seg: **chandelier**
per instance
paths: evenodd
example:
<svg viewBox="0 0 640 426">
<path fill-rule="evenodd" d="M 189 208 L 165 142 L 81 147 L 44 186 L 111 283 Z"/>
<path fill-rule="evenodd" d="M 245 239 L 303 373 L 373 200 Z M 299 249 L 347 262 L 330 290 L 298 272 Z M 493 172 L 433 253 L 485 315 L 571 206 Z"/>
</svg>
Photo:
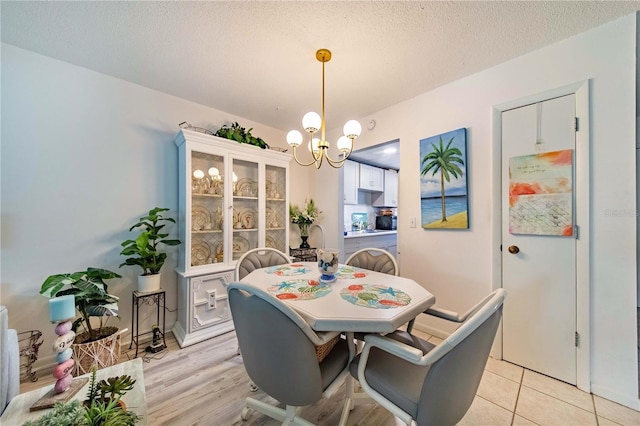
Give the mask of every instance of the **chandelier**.
<svg viewBox="0 0 640 426">
<path fill-rule="evenodd" d="M 361 126 L 359 122 L 355 120 L 349 120 L 343 127 L 344 135 L 339 138 L 336 144 L 338 149 L 342 154 L 341 158 L 335 160 L 330 157 L 328 151 L 330 145 L 325 138 L 325 104 L 324 75 L 325 63 L 331 60 L 331 52 L 327 49 L 319 49 L 316 53 L 316 59 L 322 63 L 322 117 L 314 112 L 308 112 L 303 116 L 302 123 L 304 130 L 309 133 L 309 139 L 308 146 L 312 156 L 312 161 L 308 163 L 303 163 L 297 158 L 296 149 L 303 143 L 303 136 L 298 130 L 291 130 L 287 135 L 287 142 L 293 149 L 293 154 L 297 163 L 303 166 L 309 166 L 314 165 L 318 170 L 321 166 L 324 158 L 333 168 L 340 168 L 351 153 L 353 148 L 353 141 L 361 134 Z M 314 134 L 321 129 L 321 138 L 314 138 Z"/>
</svg>

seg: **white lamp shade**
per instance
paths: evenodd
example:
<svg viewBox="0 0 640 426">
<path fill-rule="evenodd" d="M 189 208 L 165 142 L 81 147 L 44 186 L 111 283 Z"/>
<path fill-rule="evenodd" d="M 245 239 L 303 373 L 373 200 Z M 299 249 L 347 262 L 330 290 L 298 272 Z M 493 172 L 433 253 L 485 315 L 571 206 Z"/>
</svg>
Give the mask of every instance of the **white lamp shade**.
<svg viewBox="0 0 640 426">
<path fill-rule="evenodd" d="M 193 173 L 194 178 L 198 179 L 202 179 L 204 177 L 204 173 L 203 171 L 198 169 L 199 170 L 195 170 Z"/>
<path fill-rule="evenodd" d="M 219 170 L 215 167 L 211 167 L 210 169 L 209 167 L 208 174 L 212 177 L 220 176 L 219 175 Z"/>
<path fill-rule="evenodd" d="M 312 133 L 316 132 L 321 128 L 322 120 L 319 114 L 312 112 L 307 112 L 303 117 L 302 123 L 304 129 L 308 132 Z"/>
<path fill-rule="evenodd" d="M 352 148 L 352 140 L 345 136 L 342 136 L 338 139 L 337 144 L 337 148 L 342 152 L 346 152 L 351 150 Z"/>
<path fill-rule="evenodd" d="M 312 141 L 310 141 L 308 146 L 310 151 L 311 151 L 315 154 L 317 154 L 319 151 L 319 138 L 313 138 Z"/>
<path fill-rule="evenodd" d="M 358 137 L 361 133 L 362 128 L 359 122 L 355 120 L 349 120 L 344 126 L 343 130 L 345 136 L 351 139 L 354 139 Z"/>
<path fill-rule="evenodd" d="M 299 131 L 295 130 L 291 130 L 287 135 L 286 139 L 288 144 L 293 147 L 299 147 L 303 140 L 303 136 L 302 135 Z"/>
</svg>

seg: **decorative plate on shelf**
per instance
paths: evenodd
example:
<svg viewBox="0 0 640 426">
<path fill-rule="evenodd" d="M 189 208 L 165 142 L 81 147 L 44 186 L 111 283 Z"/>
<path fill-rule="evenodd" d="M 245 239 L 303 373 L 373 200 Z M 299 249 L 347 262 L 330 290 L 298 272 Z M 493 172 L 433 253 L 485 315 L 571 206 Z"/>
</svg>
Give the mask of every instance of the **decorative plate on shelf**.
<svg viewBox="0 0 640 426">
<path fill-rule="evenodd" d="M 235 189 L 235 195 L 240 196 L 256 197 L 258 193 L 258 189 L 257 182 L 249 178 L 240 178 L 236 184 Z"/>
<path fill-rule="evenodd" d="M 208 229 L 211 229 L 211 217 L 209 211 L 205 208 L 201 206 L 193 206 L 191 211 L 192 221 L 192 230 L 197 231 Z"/>
<path fill-rule="evenodd" d="M 191 256 L 192 266 L 196 266 L 201 265 L 208 263 L 208 259 L 211 257 L 211 253 L 209 245 L 205 242 L 201 241 L 193 241 L 191 251 Z"/>
<path fill-rule="evenodd" d="M 278 217 L 275 209 L 266 206 L 265 213 L 266 229 L 273 229 L 281 227 L 281 224 L 279 223 L 277 219 Z"/>
<path fill-rule="evenodd" d="M 249 250 L 249 242 L 245 238 L 238 236 L 234 236 L 233 239 L 233 250 L 231 250 L 235 253 L 244 253 Z"/>
<path fill-rule="evenodd" d="M 241 228 L 246 229 L 253 229 L 257 228 L 258 224 L 257 225 L 258 213 L 253 209 L 248 208 L 239 210 L 238 219 L 241 225 Z"/>
<path fill-rule="evenodd" d="M 271 236 L 266 236 L 265 239 L 265 246 L 269 248 L 272 248 L 279 249 L 276 242 L 275 241 Z"/>
</svg>

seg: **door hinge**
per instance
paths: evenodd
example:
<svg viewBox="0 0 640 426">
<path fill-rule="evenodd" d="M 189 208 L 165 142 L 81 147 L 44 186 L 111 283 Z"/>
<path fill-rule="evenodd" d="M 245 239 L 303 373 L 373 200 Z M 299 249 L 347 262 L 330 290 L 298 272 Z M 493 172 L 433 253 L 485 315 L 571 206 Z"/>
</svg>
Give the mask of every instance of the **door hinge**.
<svg viewBox="0 0 640 426">
<path fill-rule="evenodd" d="M 574 117 L 574 129 L 576 132 L 579 131 L 579 119 L 578 117 Z"/>
<path fill-rule="evenodd" d="M 580 337 L 579 339 L 579 334 L 576 330 L 575 335 L 575 347 L 579 347 L 579 343 Z"/>
<path fill-rule="evenodd" d="M 579 227 L 578 225 L 574 225 L 574 235 L 575 239 L 579 239 Z"/>
</svg>

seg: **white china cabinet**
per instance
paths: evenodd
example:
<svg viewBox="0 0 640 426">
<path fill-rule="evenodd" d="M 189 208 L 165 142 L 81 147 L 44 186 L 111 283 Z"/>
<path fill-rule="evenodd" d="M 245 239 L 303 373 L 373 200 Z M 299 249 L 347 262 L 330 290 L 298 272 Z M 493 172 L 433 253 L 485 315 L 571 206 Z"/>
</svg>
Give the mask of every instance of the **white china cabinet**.
<svg viewBox="0 0 640 426">
<path fill-rule="evenodd" d="M 291 156 L 285 153 L 244 144 L 190 130 L 182 130 L 175 139 L 179 154 L 179 197 L 178 224 L 181 241 L 177 271 L 180 277 L 178 296 L 178 318 L 173 332 L 181 348 L 232 330 L 233 325 L 227 300 L 226 285 L 233 280 L 236 261 L 249 249 L 260 247 L 272 247 L 286 253 L 288 249 L 289 231 L 288 223 L 289 165 Z"/>
</svg>

